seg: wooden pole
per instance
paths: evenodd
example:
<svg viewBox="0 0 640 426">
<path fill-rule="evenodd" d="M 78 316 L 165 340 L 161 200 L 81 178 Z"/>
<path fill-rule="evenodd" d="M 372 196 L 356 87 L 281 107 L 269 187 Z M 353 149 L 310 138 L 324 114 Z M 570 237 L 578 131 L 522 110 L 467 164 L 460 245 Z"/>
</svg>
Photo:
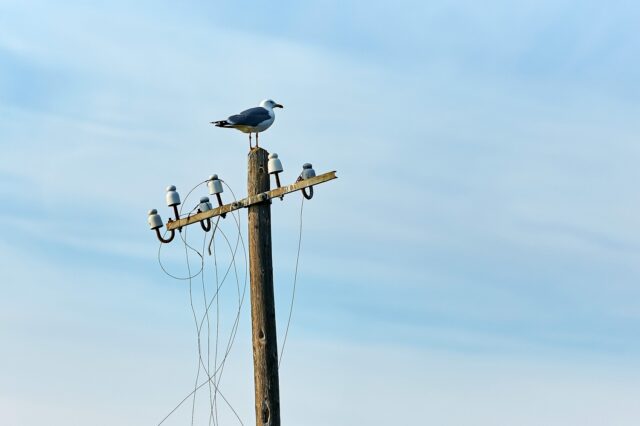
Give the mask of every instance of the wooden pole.
<svg viewBox="0 0 640 426">
<path fill-rule="evenodd" d="M 251 310 L 254 368 L 256 426 L 280 426 L 279 387 L 277 345 L 272 263 L 270 199 L 262 203 L 250 205 L 248 209 L 248 224 L 250 276 Z M 270 190 L 270 181 L 267 168 L 268 162 L 268 152 L 261 148 L 255 148 L 250 151 L 248 158 L 248 197 Z"/>
</svg>

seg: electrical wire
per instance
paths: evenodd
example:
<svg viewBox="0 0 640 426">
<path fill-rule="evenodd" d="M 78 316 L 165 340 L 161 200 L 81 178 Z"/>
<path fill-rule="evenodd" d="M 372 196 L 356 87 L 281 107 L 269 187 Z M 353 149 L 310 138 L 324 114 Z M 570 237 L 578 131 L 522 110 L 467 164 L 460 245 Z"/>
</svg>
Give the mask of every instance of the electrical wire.
<svg viewBox="0 0 640 426">
<path fill-rule="evenodd" d="M 219 338 L 220 320 L 219 297 L 216 300 L 216 335 L 215 342 L 214 365 L 214 369 L 217 369 L 218 363 L 218 352 Z M 209 420 L 209 424 L 214 423 L 214 425 L 218 423 L 217 396 L 217 390 L 213 395 L 211 402 L 211 408 Z M 215 242 L 212 236 L 209 246 L 210 248 L 213 242 L 214 254 L 214 264 L 216 284 L 216 289 L 219 285 L 219 280 L 217 260 L 217 256 L 215 252 Z M 217 389 L 218 383 L 216 375 L 214 373 L 214 385 Z M 220 217 L 219 215 L 216 224 L 216 229 L 220 218 Z M 210 331 L 209 333 L 209 340 L 210 338 Z"/>
<path fill-rule="evenodd" d="M 212 380 L 215 391 L 212 404 L 210 403 L 211 411 L 216 410 L 215 421 L 210 413 L 209 423 L 217 421 L 217 406 L 215 402 L 218 392 L 242 426 L 242 421 L 238 414 L 219 388 L 222 373 L 237 334 L 241 310 L 246 293 L 248 274 L 248 262 L 245 243 L 242 237 L 240 215 L 238 211 L 237 216 L 232 214 L 237 227 L 238 237 L 234 248 L 225 233 L 219 227 L 219 216 L 212 234 L 212 242 L 217 230 L 224 237 L 232 257 L 222 281 L 218 281 L 217 257 L 214 251 L 214 260 L 216 271 L 216 291 L 208 303 L 204 282 L 204 255 L 187 243 L 186 232 L 180 236 L 185 246 L 185 255 L 188 271 L 188 277 L 177 277 L 167 271 L 162 265 L 159 248 L 158 258 L 160 265 L 165 273 L 175 279 L 184 280 L 189 280 L 189 288 L 190 302 L 197 330 L 198 352 L 198 368 L 194 390 L 185 397 L 158 425 L 163 423 L 187 400 L 193 395 L 192 414 L 192 425 L 194 420 L 195 410 L 195 395 L 199 389 L 208 384 L 211 392 L 211 386 Z M 219 308 L 219 292 L 230 271 L 233 266 L 238 294 L 238 309 L 224 355 L 219 366 L 217 362 L 217 352 L 219 332 L 219 312 L 217 308 L 216 335 L 216 359 L 214 363 L 215 372 L 211 374 L 209 365 L 210 361 L 210 325 L 209 311 L 214 300 Z M 192 284 L 191 280 L 201 274 L 203 286 L 203 295 L 206 307 L 203 316 L 199 323 L 193 302 Z M 243 289 L 241 295 L 238 273 L 236 263 L 236 257 L 239 244 L 242 245 L 245 267 L 245 276 Z M 207 367 L 202 358 L 201 331 L 206 318 L 208 326 L 208 334 Z M 189 257 L 189 250 L 194 251 L 201 259 L 201 270 L 192 275 Z M 207 375 L 207 380 L 198 386 L 198 381 L 201 367 Z M 206 180 L 195 186 L 187 195 L 186 200 L 193 191 Z M 235 198 L 234 191 L 225 183 Z M 206 234 L 203 243 L 203 252 L 206 239 Z M 190 211 L 195 211 L 196 207 Z"/>
<path fill-rule="evenodd" d="M 196 251 L 197 254 L 201 256 L 202 260 L 200 270 L 193 275 L 189 274 L 185 277 L 179 277 L 172 274 L 166 269 L 162 262 L 161 255 L 162 246 L 165 244 L 160 243 L 157 257 L 159 265 L 164 273 L 170 277 L 176 280 L 180 280 L 185 281 L 190 280 L 196 277 L 201 273 L 204 266 L 204 259 L 200 253 Z"/>
<path fill-rule="evenodd" d="M 245 272 L 245 280 L 244 287 L 238 310 L 230 338 L 228 342 L 224 357 L 219 368 L 217 368 L 214 374 L 223 369 L 229 354 L 237 333 L 241 308 L 246 292 L 246 285 L 247 275 Z M 212 375 L 208 374 L 208 379 L 199 385 L 179 402 L 158 424 L 158 426 L 162 424 L 176 411 L 193 395 L 201 388 L 211 382 Z M 221 391 L 214 385 L 217 391 L 229 407 L 242 426 L 244 424 L 236 411 Z M 242 244 L 245 255 L 245 265 L 247 265 L 246 247 L 242 238 L 239 240 Z M 231 246 L 229 241 L 225 234 L 221 230 L 221 232 L 231 249 Z M 239 228 L 239 220 L 237 223 Z M 209 304 L 210 307 L 211 302 Z"/>
<path fill-rule="evenodd" d="M 247 262 L 246 247 L 245 249 L 244 242 L 241 238 L 242 233 L 240 225 L 241 221 L 239 212 L 235 212 L 232 216 L 238 228 L 238 238 L 236 241 L 236 247 L 234 251 L 234 256 L 237 251 L 239 242 L 242 242 L 245 265 L 245 283 L 242 297 L 240 297 L 240 284 L 238 279 L 238 275 L 236 267 L 234 262 L 234 274 L 236 278 L 236 286 L 238 289 L 238 305 L 240 310 L 242 305 L 246 289 L 247 271 L 246 273 Z M 221 364 L 218 372 L 218 350 L 219 328 L 219 296 L 216 300 L 216 315 L 217 319 L 216 326 L 216 339 L 214 365 L 216 369 L 214 373 L 214 387 L 218 390 L 224 369 L 224 363 L 226 363 L 226 355 Z M 215 251 L 215 240 L 212 238 L 209 242 L 209 255 L 211 255 L 211 246 L 213 242 L 214 261 L 216 276 L 216 283 L 218 283 L 218 276 L 217 257 Z M 214 393 L 214 397 L 213 406 L 216 410 L 210 414 L 214 415 L 217 422 L 218 413 L 216 399 L 218 394 Z M 235 339 L 235 332 L 237 332 L 237 326 L 239 322 L 239 311 L 234 324 L 234 341 Z M 234 202 L 236 199 L 232 189 L 225 183 L 234 197 Z M 230 243 L 224 234 L 223 236 L 226 240 L 230 248 Z M 230 349 L 229 343 L 227 354 Z M 239 420 L 242 425 L 242 420 Z M 234 343 L 230 341 L 231 345 Z M 211 424 L 211 415 L 210 422 Z"/>
<path fill-rule="evenodd" d="M 224 356 L 219 368 L 216 368 L 216 372 L 214 374 L 218 373 L 216 388 L 219 389 L 219 384 L 221 380 L 225 365 L 229 354 L 236 337 L 239 324 L 240 315 L 246 293 L 246 285 L 248 276 L 247 271 L 248 264 L 247 260 L 246 249 L 243 239 L 239 239 L 243 247 L 243 252 L 245 256 L 245 280 L 242 294 L 239 293 L 238 310 L 232 329 L 232 336 L 230 336 Z M 236 278 L 236 284 L 239 292 L 239 280 L 235 261 L 233 262 L 234 270 L 234 274 Z M 240 230 L 240 226 L 239 213 L 238 215 L 238 219 L 234 218 L 238 227 L 239 232 Z M 230 242 L 224 233 L 222 234 L 231 250 L 231 246 Z M 230 407 L 242 425 L 242 421 L 232 407 Z"/>
<path fill-rule="evenodd" d="M 198 367 L 196 375 L 196 379 L 194 385 L 194 390 L 197 386 L 201 368 L 201 364 L 210 379 L 207 369 L 202 361 L 201 336 L 201 330 L 198 325 L 198 319 L 193 300 L 193 289 L 191 277 L 197 276 L 198 274 L 192 276 L 188 250 L 189 248 L 196 253 L 201 259 L 202 263 L 204 263 L 204 255 L 187 243 L 187 228 L 185 228 L 185 233 L 180 232 L 180 237 L 183 242 L 185 249 L 185 255 L 189 277 L 189 295 L 190 305 L 197 333 L 198 363 Z M 193 426 L 195 416 L 196 394 L 195 391 L 193 395 L 191 418 L 191 425 Z M 203 264 L 199 273 L 202 278 L 204 287 L 204 267 Z M 204 312 L 203 319 L 208 316 L 208 312 Z M 189 214 L 193 212 L 197 207 L 196 205 Z M 185 200 L 192 191 L 188 192 L 188 194 Z M 206 239 L 206 233 L 204 242 L 203 240 L 203 246 Z"/>
<path fill-rule="evenodd" d="M 210 383 L 213 377 L 215 390 L 214 399 L 215 399 L 219 390 L 219 385 L 226 361 L 236 335 L 242 303 L 244 297 L 244 293 L 242 299 L 239 299 L 239 309 L 232 330 L 233 335 L 230 338 L 227 345 L 227 350 L 219 368 L 216 361 L 215 370 L 212 376 L 209 369 L 205 367 L 200 354 L 200 362 L 206 371 L 208 378 L 208 382 Z M 226 279 L 232 265 L 235 272 L 237 286 L 239 289 L 239 283 L 237 273 L 235 258 L 238 247 L 238 242 L 242 242 L 243 247 L 244 249 L 244 241 L 240 238 L 241 234 L 239 216 L 238 212 L 238 218 L 232 215 L 238 227 L 238 238 L 235 249 L 233 249 L 229 240 L 225 233 L 220 230 L 220 232 L 225 239 L 230 250 L 233 254 L 233 258 L 222 281 L 216 290 L 219 292 L 221 285 Z M 206 312 L 208 312 L 213 301 L 215 298 L 218 307 L 219 295 L 215 294 L 208 306 Z M 242 425 L 242 422 L 232 406 L 227 402 L 225 397 L 225 400 Z M 203 319 L 198 327 L 198 333 L 200 333 L 204 320 L 204 316 Z M 245 277 L 245 292 L 246 290 L 246 275 Z M 246 251 L 245 253 L 245 265 L 246 263 Z M 217 259 L 215 255 L 213 259 Z"/>
<path fill-rule="evenodd" d="M 185 228 L 185 232 L 180 234 L 181 238 L 183 241 L 185 249 L 185 254 L 188 272 L 189 276 L 191 276 L 190 263 L 187 249 L 188 245 L 186 241 L 186 234 L 188 228 Z M 193 304 L 192 285 L 192 281 L 193 280 L 189 279 L 189 295 L 190 305 L 194 319 L 195 324 L 197 330 L 197 316 Z M 194 392 L 192 403 L 191 416 L 191 426 L 193 426 L 194 422 L 195 411 L 196 397 L 196 393 Z M 196 387 L 198 382 L 200 370 L 200 364 L 198 361 L 198 368 L 195 381 L 194 388 Z M 200 337 L 198 333 L 197 344 L 199 354 L 200 352 Z"/>
<path fill-rule="evenodd" d="M 188 277 L 179 277 L 174 275 L 167 271 L 162 262 L 161 258 L 161 254 L 163 243 L 160 243 L 157 256 L 158 262 L 161 268 L 165 274 L 174 279 L 179 280 L 190 280 L 196 277 L 203 271 L 204 265 L 204 259 L 202 255 L 196 250 L 189 246 L 193 250 L 200 256 L 202 261 L 200 270 L 193 275 L 189 272 Z M 201 185 L 208 181 L 203 181 L 194 186 L 187 194 L 180 206 L 179 214 L 177 219 L 182 218 L 182 210 L 185 204 L 191 193 Z M 187 217 L 199 207 L 196 205 L 187 215 Z M 182 235 L 182 229 L 179 229 L 179 232 L 183 241 L 186 245 L 186 241 Z M 163 237 L 168 231 L 165 230 Z"/>
<path fill-rule="evenodd" d="M 301 201 L 299 219 L 299 229 L 298 244 L 295 267 L 293 286 L 289 311 L 288 319 L 279 358 L 278 364 L 278 368 L 280 368 L 286 344 L 291 321 L 294 303 L 295 299 L 298 271 L 299 262 L 301 247 L 302 236 L 303 216 L 303 209 L 304 205 L 305 197 L 302 197 Z"/>
</svg>

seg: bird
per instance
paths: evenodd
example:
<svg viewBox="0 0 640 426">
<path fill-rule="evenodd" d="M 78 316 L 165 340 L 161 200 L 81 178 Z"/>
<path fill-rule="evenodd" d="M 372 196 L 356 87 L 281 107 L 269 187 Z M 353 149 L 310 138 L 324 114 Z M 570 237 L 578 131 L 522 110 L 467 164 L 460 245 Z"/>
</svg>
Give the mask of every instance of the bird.
<svg viewBox="0 0 640 426">
<path fill-rule="evenodd" d="M 251 134 L 256 133 L 256 147 L 259 146 L 258 134 L 268 129 L 273 124 L 275 117 L 274 108 L 282 108 L 284 106 L 270 99 L 262 101 L 259 106 L 245 110 L 236 115 L 232 115 L 225 120 L 214 121 L 210 122 L 217 127 L 226 128 L 233 128 L 249 134 L 249 141 L 250 149 L 252 149 L 252 143 Z"/>
</svg>

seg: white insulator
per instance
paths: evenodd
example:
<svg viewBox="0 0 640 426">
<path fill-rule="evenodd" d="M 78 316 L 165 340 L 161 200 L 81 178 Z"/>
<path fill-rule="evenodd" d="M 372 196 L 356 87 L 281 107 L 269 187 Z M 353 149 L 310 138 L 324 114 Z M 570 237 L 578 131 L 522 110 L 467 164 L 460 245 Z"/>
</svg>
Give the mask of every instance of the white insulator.
<svg viewBox="0 0 640 426">
<path fill-rule="evenodd" d="M 180 198 L 175 186 L 172 185 L 166 188 L 166 198 L 167 206 L 171 207 L 172 206 L 181 204 L 180 203 Z"/>
<path fill-rule="evenodd" d="M 222 182 L 219 180 L 217 175 L 211 175 L 208 182 L 209 194 L 211 195 L 223 193 L 223 189 Z"/>
<path fill-rule="evenodd" d="M 161 218 L 156 209 L 153 209 L 148 212 L 148 222 L 151 230 L 159 228 L 163 226 L 163 223 Z"/>
<path fill-rule="evenodd" d="M 269 155 L 268 166 L 268 173 L 271 174 L 282 172 L 283 170 L 282 164 L 276 153 L 273 153 Z"/>
<path fill-rule="evenodd" d="M 316 176 L 316 174 L 310 163 L 305 163 L 303 166 L 302 176 L 302 180 L 311 178 Z"/>
<path fill-rule="evenodd" d="M 212 206 L 210 202 L 208 197 L 201 197 L 200 201 L 199 208 L 201 212 L 205 212 L 211 210 L 212 208 Z"/>
</svg>

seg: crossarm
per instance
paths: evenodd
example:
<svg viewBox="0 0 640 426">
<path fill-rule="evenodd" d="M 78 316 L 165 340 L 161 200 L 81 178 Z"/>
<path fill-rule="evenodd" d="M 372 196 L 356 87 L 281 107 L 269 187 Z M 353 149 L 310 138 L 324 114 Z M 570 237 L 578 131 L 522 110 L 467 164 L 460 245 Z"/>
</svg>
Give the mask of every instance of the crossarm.
<svg viewBox="0 0 640 426">
<path fill-rule="evenodd" d="M 233 203 L 223 205 L 213 209 L 186 217 L 176 221 L 169 221 L 166 226 L 167 230 L 172 230 L 196 223 L 206 219 L 218 216 L 243 208 L 275 198 L 281 197 L 287 194 L 329 181 L 337 178 L 336 171 L 331 171 L 314 177 L 296 182 L 290 185 L 278 188 L 249 197 L 245 198 Z"/>
</svg>

